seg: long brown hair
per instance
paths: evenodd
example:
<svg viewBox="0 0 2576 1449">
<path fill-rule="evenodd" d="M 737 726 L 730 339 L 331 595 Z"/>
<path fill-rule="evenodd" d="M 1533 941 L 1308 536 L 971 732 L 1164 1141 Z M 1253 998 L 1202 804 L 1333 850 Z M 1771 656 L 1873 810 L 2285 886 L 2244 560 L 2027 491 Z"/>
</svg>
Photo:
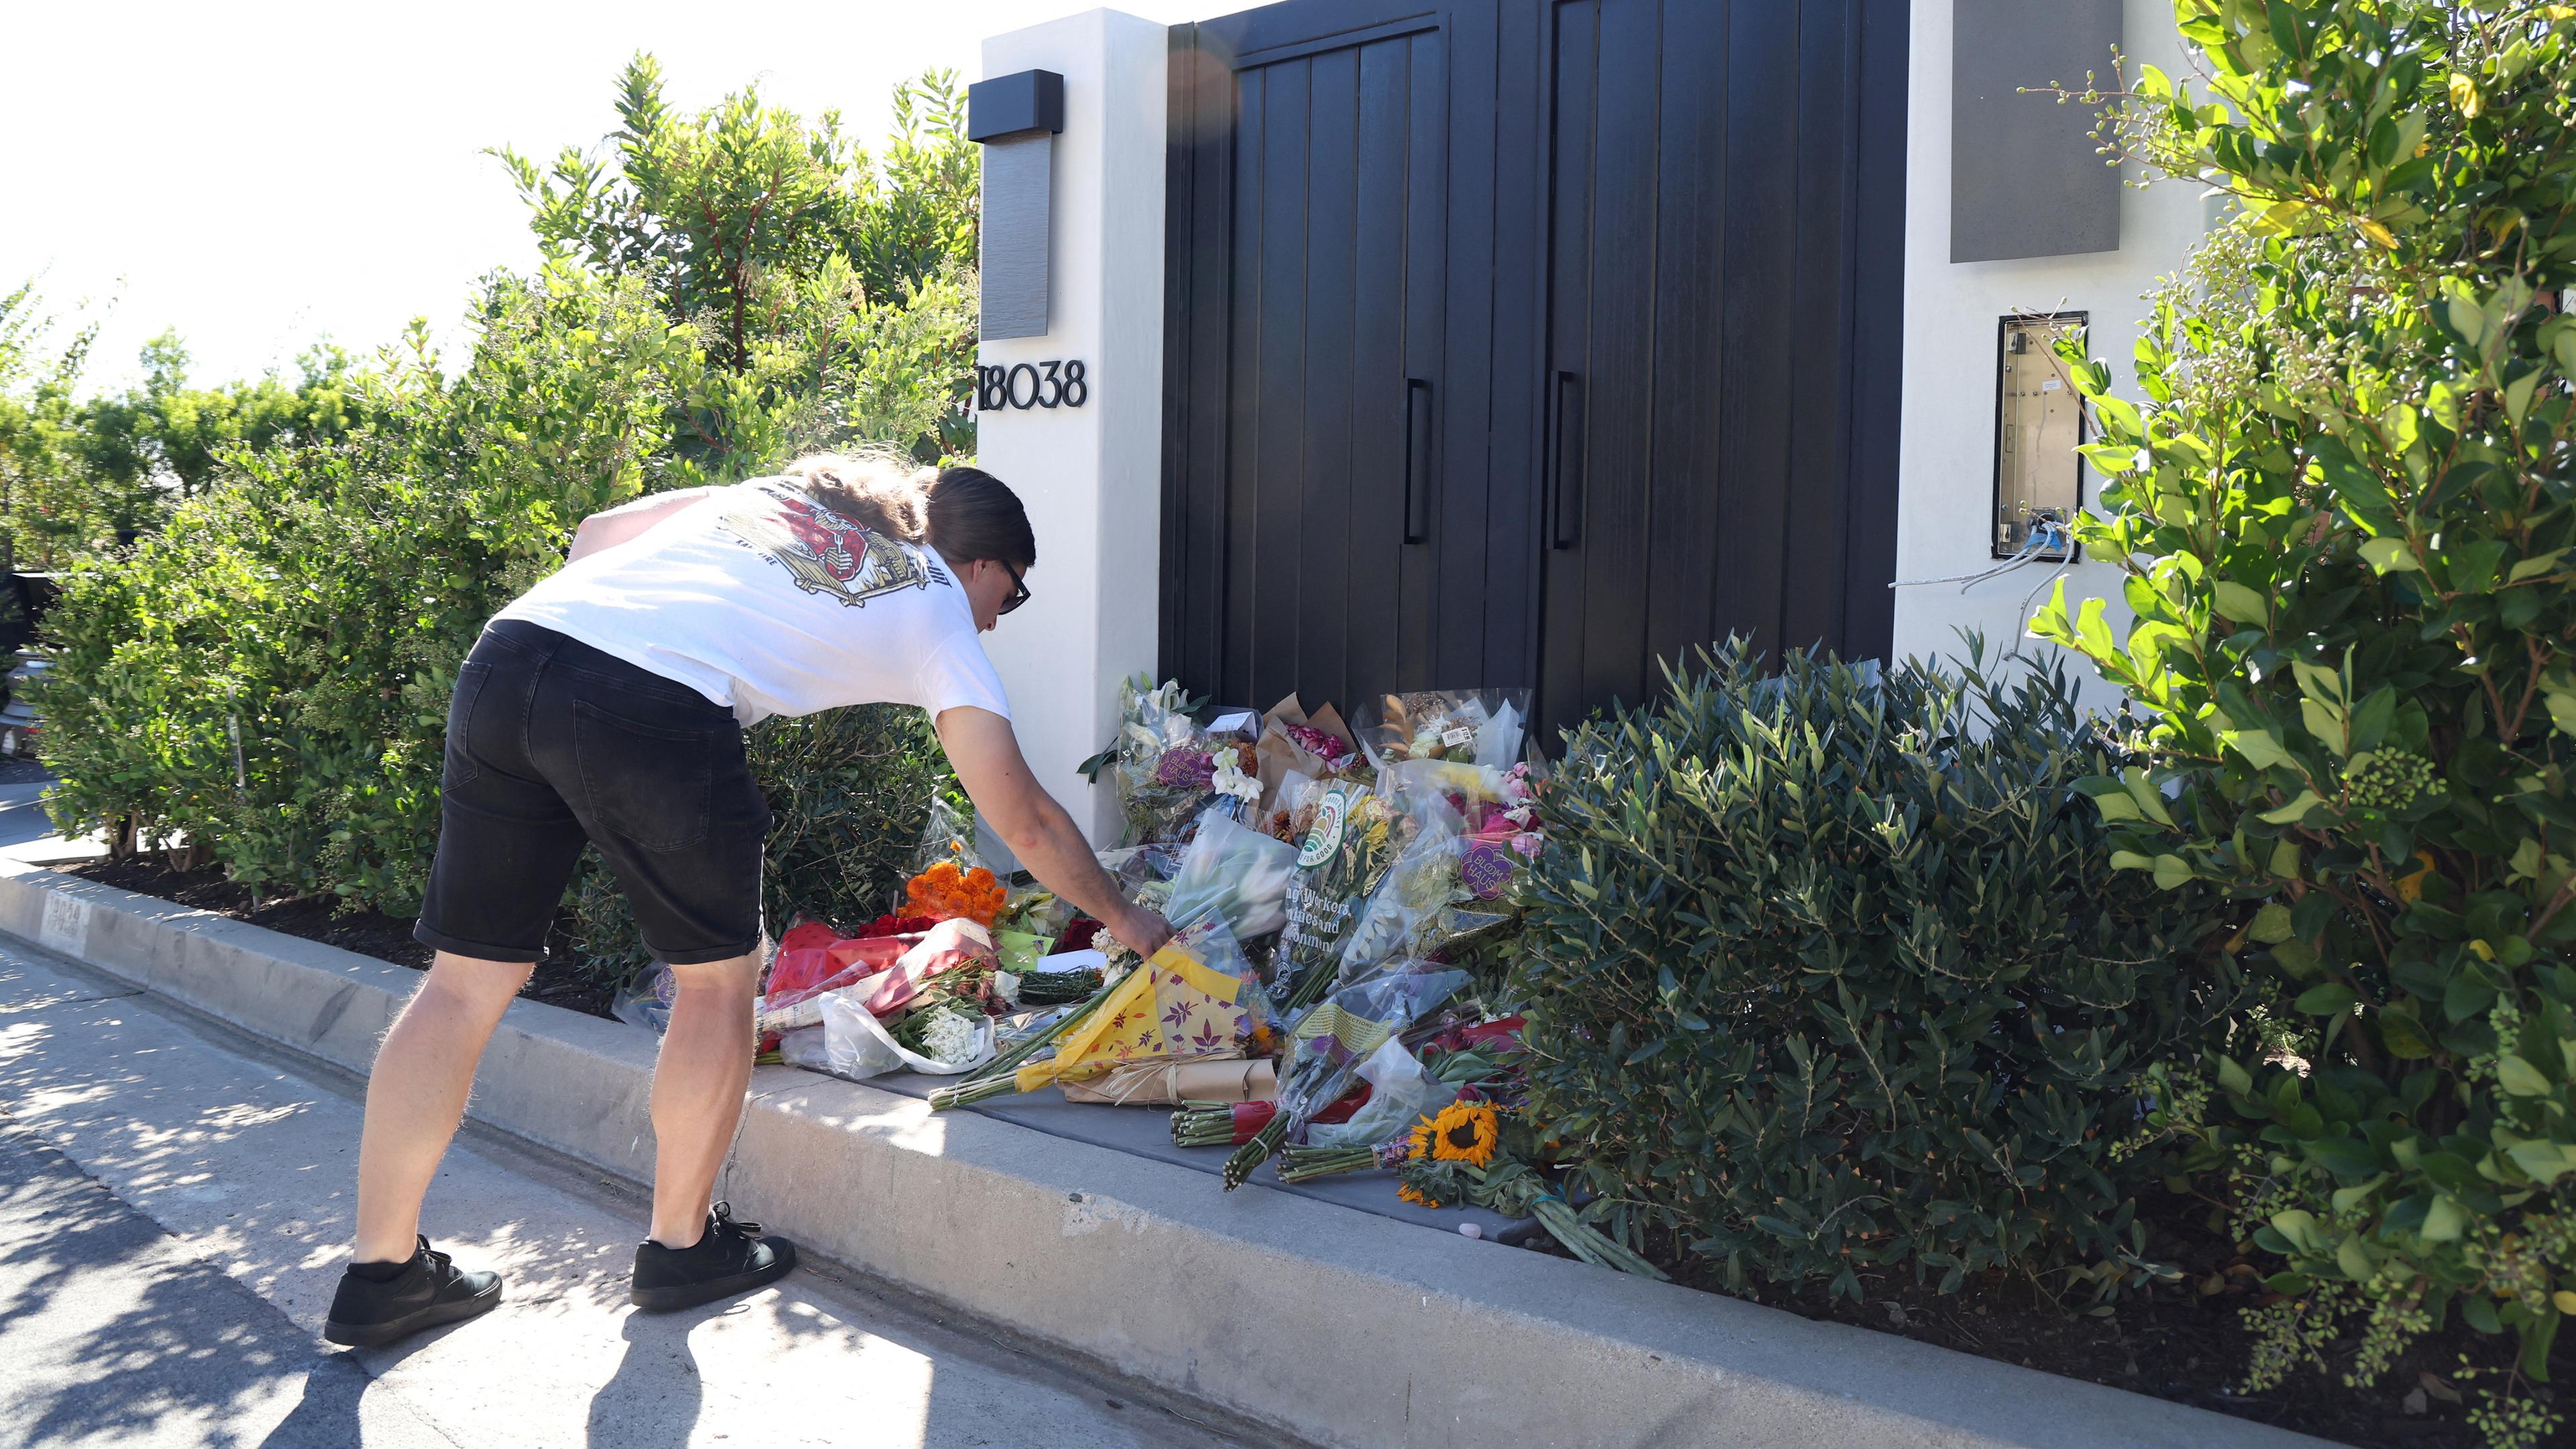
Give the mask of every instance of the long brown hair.
<svg viewBox="0 0 2576 1449">
<path fill-rule="evenodd" d="M 913 544 L 926 543 L 955 565 L 990 559 L 1024 571 L 1037 561 L 1034 534 L 1022 504 L 1013 491 L 993 475 L 975 467 L 925 468 L 891 449 L 811 454 L 788 465 L 783 474 L 799 481 L 817 501 L 867 527 Z"/>
</svg>

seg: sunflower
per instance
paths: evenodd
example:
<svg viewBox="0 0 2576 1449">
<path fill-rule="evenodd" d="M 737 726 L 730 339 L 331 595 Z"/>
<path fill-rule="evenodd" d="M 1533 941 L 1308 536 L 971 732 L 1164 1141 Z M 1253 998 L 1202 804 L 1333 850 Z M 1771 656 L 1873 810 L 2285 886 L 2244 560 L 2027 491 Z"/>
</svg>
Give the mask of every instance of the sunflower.
<svg viewBox="0 0 2576 1449">
<path fill-rule="evenodd" d="M 1441 1202 L 1419 1190 L 1409 1183 L 1399 1186 L 1399 1198 L 1404 1201 L 1435 1209 L 1444 1206 Z"/>
<path fill-rule="evenodd" d="M 1493 1160 L 1499 1141 L 1498 1110 L 1489 1103 L 1461 1101 L 1446 1106 L 1435 1118 L 1416 1130 L 1417 1148 L 1427 1145 L 1429 1156 L 1435 1160 L 1461 1162 L 1480 1168 Z"/>
</svg>

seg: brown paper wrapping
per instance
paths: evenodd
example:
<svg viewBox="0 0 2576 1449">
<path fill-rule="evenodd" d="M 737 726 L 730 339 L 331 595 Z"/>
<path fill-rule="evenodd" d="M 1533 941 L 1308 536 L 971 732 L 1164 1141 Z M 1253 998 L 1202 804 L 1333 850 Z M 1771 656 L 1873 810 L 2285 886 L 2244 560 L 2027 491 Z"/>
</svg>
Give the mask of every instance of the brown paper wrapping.
<svg viewBox="0 0 2576 1449">
<path fill-rule="evenodd" d="M 1263 791 L 1259 808 L 1263 815 L 1286 806 L 1279 798 L 1281 783 L 1290 772 L 1319 778 L 1329 773 L 1325 762 L 1295 743 L 1285 731 L 1289 725 L 1307 725 L 1357 747 L 1339 712 L 1327 703 L 1310 716 L 1303 710 L 1298 696 L 1292 693 L 1264 715 L 1262 735 L 1256 747 L 1257 776 Z"/>
<path fill-rule="evenodd" d="M 1184 1101 L 1238 1102 L 1276 1099 L 1275 1065 L 1267 1058 L 1197 1059 L 1179 1062 L 1146 1062 L 1126 1064 L 1087 1082 L 1061 1084 L 1062 1093 L 1068 1102 L 1142 1106 L 1173 1106 Z"/>
</svg>

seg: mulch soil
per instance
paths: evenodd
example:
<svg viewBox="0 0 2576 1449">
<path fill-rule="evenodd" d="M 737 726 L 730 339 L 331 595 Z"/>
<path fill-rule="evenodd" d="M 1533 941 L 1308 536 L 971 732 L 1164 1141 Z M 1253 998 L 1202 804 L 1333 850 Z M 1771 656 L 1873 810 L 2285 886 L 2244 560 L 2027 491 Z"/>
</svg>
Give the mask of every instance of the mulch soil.
<svg viewBox="0 0 2576 1449">
<path fill-rule="evenodd" d="M 1964 1352 L 2153 1396 L 2350 1445 L 2475 1449 L 2482 1439 L 2465 1421 L 2458 1367 L 2464 1352 L 2483 1365 L 2498 1361 L 2499 1339 L 2478 1335 L 2453 1316 L 2446 1330 L 2417 1341 L 2371 1388 L 2348 1388 L 2340 1379 L 2358 1339 L 2339 1340 L 2328 1349 L 2329 1371 L 2306 1365 L 2261 1394 L 2242 1391 L 2254 1341 L 2242 1311 L 2265 1297 L 2259 1278 L 2271 1270 L 2220 1234 L 2198 1228 L 2206 1203 L 2154 1193 L 2140 1200 L 2138 1217 L 2149 1224 L 2147 1257 L 2184 1268 L 2182 1284 L 2126 1293 L 2104 1313 L 2052 1301 L 2027 1282 L 1992 1276 L 1946 1296 L 1914 1284 L 1910 1273 L 1864 1277 L 1865 1301 L 1830 1298 L 1821 1284 L 1800 1292 L 1766 1288 L 1740 1295 L 1811 1318 L 1891 1333 Z M 1724 1292 L 1718 1265 L 1677 1253 L 1669 1243 L 1652 1255 L 1682 1283 Z M 2576 1428 L 2547 1442 L 2576 1446 Z M 2552 1403 L 2552 1389 L 2535 1385 L 2533 1396 Z"/>
<path fill-rule="evenodd" d="M 369 910 L 351 910 L 333 897 L 266 898 L 254 888 L 229 881 L 220 865 L 190 870 L 173 869 L 166 855 L 149 854 L 122 861 L 100 860 L 52 867 L 65 873 L 200 909 L 418 970 L 427 970 L 434 952 L 412 937 L 414 921 Z M 547 959 L 540 963 L 520 996 L 609 1019 L 612 987 L 578 974 L 566 921 L 558 919 L 549 938 Z"/>
<path fill-rule="evenodd" d="M 2338 1376 L 2353 1344 L 2334 1345 L 2335 1372 L 2301 1369 L 2273 1389 L 2249 1395 L 2240 1387 L 2253 1344 L 2241 1310 L 2260 1300 L 2263 1268 L 2222 1236 L 2194 1227 L 2150 1229 L 2148 1257 L 2183 1266 L 2187 1279 L 2176 1287 L 2129 1293 L 2103 1314 L 2056 1303 L 2023 1281 L 1973 1280 L 1958 1293 L 1941 1295 L 1901 1274 L 1864 1279 L 1865 1301 L 1829 1297 L 1821 1284 L 1801 1291 L 1766 1287 L 1740 1295 L 1817 1320 L 1846 1324 L 2183 1403 L 2351 1445 L 2436 1449 L 2476 1449 L 2480 1437 L 2465 1422 L 2456 1370 L 2463 1350 L 2482 1363 L 2494 1361 L 2497 1344 L 2457 1324 L 2418 1343 L 2369 1389 L 2346 1388 Z M 413 922 L 315 897 L 264 902 L 255 890 L 226 881 L 220 868 L 175 871 L 163 856 L 57 867 L 73 874 L 423 970 L 432 954 L 410 936 Z M 609 1016 L 610 989 L 575 973 L 565 923 L 558 921 L 548 955 L 521 995 L 605 1018 Z M 1725 1292 L 1716 1266 L 1666 1245 L 1651 1254 L 1683 1284 Z M 2198 1203 L 2172 1198 L 2142 1201 L 2139 1217 L 2151 1224 L 2192 1224 L 2206 1212 Z M 1531 1246 L 1555 1249 L 1542 1234 Z M 2554 1442 L 2576 1445 L 2575 1431 Z"/>
</svg>

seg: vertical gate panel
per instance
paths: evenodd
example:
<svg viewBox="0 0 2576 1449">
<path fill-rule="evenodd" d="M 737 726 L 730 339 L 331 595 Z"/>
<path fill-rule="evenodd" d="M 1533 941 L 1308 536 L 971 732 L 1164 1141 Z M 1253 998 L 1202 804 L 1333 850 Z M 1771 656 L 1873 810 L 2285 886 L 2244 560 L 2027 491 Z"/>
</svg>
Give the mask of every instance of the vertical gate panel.
<svg viewBox="0 0 2576 1449">
<path fill-rule="evenodd" d="M 1793 288 L 1796 328 L 1790 364 L 1794 387 L 1790 414 L 1792 449 L 1786 493 L 1780 648 L 1842 644 L 1845 597 L 1841 586 L 1850 501 L 1847 494 L 1853 355 L 1849 337 L 1855 262 L 1856 141 L 1851 124 L 1859 33 L 1852 0 L 1820 4 L 1803 5 L 1797 58 L 1799 146 L 1796 235 L 1801 239 Z"/>
<path fill-rule="evenodd" d="M 1660 683 L 1652 662 L 1737 631 L 1768 653 L 1819 641 L 1852 654 L 1883 650 L 1887 638 L 1901 273 L 1906 0 L 1295 0 L 1175 29 L 1175 134 L 1166 469 L 1165 662 L 1195 686 L 1258 705 L 1292 689 L 1355 706 L 1382 689 L 1539 682 L 1541 722 L 1566 723 L 1615 697 L 1639 702 Z"/>
<path fill-rule="evenodd" d="M 1895 577 L 1898 501 L 1899 372 L 1904 321 L 1903 293 L 1910 16 L 1910 0 L 1855 0 L 1852 20 L 1860 45 L 1854 114 L 1860 146 L 1854 173 L 1853 225 L 1856 233 L 1851 356 L 1853 387 L 1848 493 L 1852 507 L 1845 538 L 1843 651 L 1852 658 L 1886 657 L 1892 648 L 1893 603 L 1888 585 Z"/>
<path fill-rule="evenodd" d="M 1550 11 L 1549 133 L 1547 341 L 1539 404 L 1544 432 L 1539 538 L 1545 594 L 1542 610 L 1543 697 L 1537 702 L 1541 720 L 1568 718 L 1584 698 L 1588 552 L 1568 548 L 1598 541 L 1585 527 L 1594 460 L 1576 439 L 1590 440 L 1590 423 L 1601 418 L 1592 354 L 1593 289 L 1597 282 L 1594 188 L 1599 150 L 1602 0 L 1561 0 Z"/>
<path fill-rule="evenodd" d="M 1195 499 L 1216 492 L 1225 521 L 1222 605 L 1212 619 L 1202 612 L 1205 602 L 1193 589 L 1166 596 L 1165 610 L 1179 613 L 1210 640 L 1217 666 L 1192 685 L 1231 699 L 1248 699 L 1264 570 L 1258 569 L 1259 501 L 1257 489 L 1263 418 L 1256 404 L 1263 377 L 1263 241 L 1267 202 L 1263 142 L 1270 133 L 1268 93 L 1263 72 L 1237 78 L 1229 73 L 1207 81 L 1234 91 L 1232 128 L 1225 134 L 1225 154 L 1219 163 L 1231 177 L 1230 227 L 1224 228 L 1229 315 L 1223 349 L 1224 371 L 1218 378 L 1189 377 L 1202 409 L 1223 419 L 1229 434 L 1223 470 L 1201 480 Z"/>
<path fill-rule="evenodd" d="M 1534 161 L 1547 147 L 1546 83 L 1551 0 L 1498 0 L 1492 27 L 1456 26 L 1452 33 L 1460 100 L 1451 108 L 1454 163 L 1447 215 L 1451 357 L 1440 472 L 1443 504 L 1472 498 L 1445 511 L 1431 544 L 1442 565 L 1432 667 L 1402 684 L 1526 686 L 1538 679 L 1542 550 L 1538 511 L 1544 435 L 1541 413 L 1548 222 L 1546 170 Z"/>
<path fill-rule="evenodd" d="M 1729 3 L 1667 5 L 1664 18 L 1659 226 L 1654 371 L 1658 386 L 1651 424 L 1654 456 L 1674 468 L 1705 467 L 1712 470 L 1694 485 L 1658 489 L 1647 547 L 1648 588 L 1645 608 L 1646 686 L 1661 684 L 1651 660 L 1691 659 L 1693 650 L 1710 642 L 1718 611 L 1716 586 L 1722 477 L 1728 452 L 1714 380 L 1720 377 L 1727 339 L 1723 301 L 1729 263 L 1724 246 L 1726 191 L 1726 89 L 1710 80 L 1725 75 Z"/>
<path fill-rule="evenodd" d="M 1230 217 L 1233 192 L 1232 146 L 1235 93 L 1230 77 L 1212 68 L 1191 41 L 1190 27 L 1175 27 L 1170 55 L 1171 159 L 1167 169 L 1167 243 L 1165 361 L 1166 411 L 1161 565 L 1160 658 L 1166 674 L 1217 684 L 1225 657 L 1217 630 L 1191 626 L 1208 615 L 1235 617 L 1226 564 L 1231 543 L 1223 488 L 1230 474 L 1228 408 L 1191 403 L 1221 389 L 1231 367 L 1228 352 L 1234 319 L 1228 228 L 1197 224 L 1203 210 Z M 1215 372 L 1217 388 L 1192 381 L 1194 373 Z M 1173 607 L 1174 597 L 1191 600 L 1192 608 Z"/>
<path fill-rule="evenodd" d="M 1375 616 L 1369 649 L 1355 648 L 1353 673 L 1337 698 L 1351 700 L 1390 681 L 1426 678 L 1446 577 L 1436 542 L 1446 531 L 1439 519 L 1445 489 L 1461 476 L 1449 469 L 1439 441 L 1438 425 L 1469 372 L 1453 376 L 1446 367 L 1450 287 L 1464 283 L 1445 266 L 1449 226 L 1450 30 L 1416 32 L 1403 41 L 1407 81 L 1403 111 L 1393 120 L 1406 140 L 1402 156 L 1387 158 L 1388 174 L 1401 179 L 1401 248 L 1395 252 L 1403 267 L 1401 367 L 1368 384 L 1391 418 L 1400 491 L 1411 468 L 1414 498 L 1399 492 L 1388 515 L 1399 547 L 1387 573 L 1392 614 Z M 1419 543 L 1405 544 L 1408 506 L 1426 530 Z M 1430 409 L 1418 428 L 1408 409 Z M 1404 454 L 1419 442 L 1422 457 Z"/>
<path fill-rule="evenodd" d="M 1403 548 L 1402 450 L 1405 446 L 1405 380 L 1413 365 L 1406 352 L 1413 330 L 1407 311 L 1414 289 L 1406 264 L 1413 251 L 1407 230 L 1411 184 L 1413 76 L 1422 68 L 1414 36 L 1360 48 L 1357 52 L 1356 172 L 1358 209 L 1353 232 L 1356 279 L 1351 317 L 1354 344 L 1346 380 L 1354 423 L 1346 471 L 1351 485 L 1392 483 L 1351 499 L 1342 517 L 1349 534 L 1350 576 L 1342 592 L 1348 604 L 1340 642 L 1343 680 L 1395 678 L 1407 572 L 1418 549 Z M 1361 459 L 1398 459 L 1393 470 L 1362 469 Z"/>
<path fill-rule="evenodd" d="M 1311 88 L 1306 176 L 1304 403 L 1298 429 L 1307 442 L 1303 471 L 1288 487 L 1301 509 L 1297 554 L 1298 572 L 1292 676 L 1302 688 L 1334 689 L 1348 673 L 1347 641 L 1352 615 L 1349 587 L 1385 542 L 1375 498 L 1384 476 L 1353 477 L 1362 457 L 1353 438 L 1356 352 L 1354 330 L 1361 268 L 1358 257 L 1358 49 L 1339 49 L 1291 64 L 1308 68 Z M 1355 546 L 1372 558 L 1354 559 Z"/>
<path fill-rule="evenodd" d="M 1254 489 L 1253 544 L 1256 578 L 1247 687 L 1228 695 L 1247 703 L 1281 676 L 1294 680 L 1300 616 L 1312 602 L 1302 584 L 1302 486 L 1309 441 L 1302 428 L 1307 309 L 1310 301 L 1306 261 L 1310 66 L 1299 59 L 1262 67 L 1256 72 L 1264 94 L 1264 121 L 1256 139 L 1262 153 L 1262 207 L 1254 238 L 1259 251 L 1258 372 L 1250 392 L 1261 440 L 1248 481 Z"/>
<path fill-rule="evenodd" d="M 1636 695 L 1644 661 L 1647 549 L 1662 463 L 1653 453 L 1653 418 L 1676 400 L 1662 393 L 1685 379 L 1659 379 L 1652 368 L 1660 320 L 1656 308 L 1660 79 L 1661 0 L 1601 0 L 1595 87 L 1599 117 L 1592 142 L 1589 356 L 1582 363 L 1584 486 L 1578 513 L 1583 594 L 1578 676 L 1583 702 Z M 1698 471 L 1697 460 L 1676 459 L 1675 467 Z"/>
</svg>

